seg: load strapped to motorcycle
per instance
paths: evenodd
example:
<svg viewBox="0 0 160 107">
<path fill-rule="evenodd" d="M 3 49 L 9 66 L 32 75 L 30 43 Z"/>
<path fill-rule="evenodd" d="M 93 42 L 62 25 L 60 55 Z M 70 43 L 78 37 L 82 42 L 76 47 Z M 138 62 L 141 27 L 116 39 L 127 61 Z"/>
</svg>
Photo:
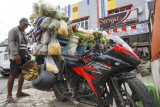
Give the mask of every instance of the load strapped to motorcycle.
<svg viewBox="0 0 160 107">
<path fill-rule="evenodd" d="M 33 8 L 33 13 L 30 17 L 32 24 L 34 27 L 28 34 L 30 38 L 29 38 L 33 43 L 31 50 L 31 52 L 35 57 L 35 61 L 30 61 L 23 65 L 22 69 L 23 69 L 22 73 L 25 79 L 31 81 L 33 86 L 37 89 L 42 90 L 47 90 L 53 87 L 56 98 L 60 101 L 65 101 L 69 99 L 74 99 L 80 102 L 99 107 L 108 107 L 113 104 L 113 100 L 118 107 L 122 107 L 129 106 L 134 107 L 138 106 L 151 107 L 155 107 L 154 101 L 151 95 L 145 86 L 134 75 L 129 72 L 136 68 L 142 61 L 134 53 L 130 46 L 126 43 L 120 38 L 116 36 L 108 36 L 106 32 L 103 32 L 89 29 L 87 30 L 79 28 L 75 25 L 70 25 L 68 21 L 69 19 L 64 12 L 55 8 L 51 5 L 47 3 L 41 1 L 38 3 L 34 3 Z"/>
<path fill-rule="evenodd" d="M 85 30 L 82 28 L 78 29 L 76 25 L 70 25 L 68 21 L 69 21 L 69 17 L 67 17 L 63 10 L 58 10 L 50 4 L 42 1 L 38 2 L 40 3 L 34 3 L 33 6 L 33 12 L 31 16 L 30 17 L 31 23 L 34 28 L 31 29 L 27 34 L 31 43 L 33 44 L 31 48 L 31 51 L 32 55 L 36 57 L 35 60 L 35 65 L 32 67 L 36 68 L 34 69 L 33 70 L 31 65 L 29 70 L 26 66 L 25 68 L 27 69 L 23 69 L 23 74 L 26 80 L 32 81 L 34 79 L 33 84 L 36 88 L 42 89 L 40 90 L 45 90 L 51 87 L 51 86 L 45 84 L 44 80 L 43 79 L 44 85 L 40 88 L 40 83 L 38 88 L 36 85 L 38 83 L 38 79 L 40 82 L 39 76 L 42 76 L 44 73 L 41 72 L 45 71 L 49 73 L 48 75 L 52 73 L 54 77 L 58 77 L 60 78 L 61 77 L 56 75 L 62 74 L 64 68 L 64 64 L 67 59 L 74 60 L 79 60 L 74 58 L 76 57 L 74 56 L 81 56 L 82 54 L 86 49 L 88 45 L 95 45 L 98 38 L 101 38 L 101 42 L 106 43 L 107 43 L 108 39 L 107 37 L 107 33 L 104 32 L 102 33 L 98 31 L 90 30 Z M 32 74 L 33 74 L 36 73 L 36 75 L 31 75 Z M 38 64 L 39 66 L 39 71 L 38 68 Z M 37 75 L 38 71 L 39 75 Z M 47 77 L 46 75 L 45 78 Z M 54 83 L 56 82 L 51 82 Z"/>
</svg>

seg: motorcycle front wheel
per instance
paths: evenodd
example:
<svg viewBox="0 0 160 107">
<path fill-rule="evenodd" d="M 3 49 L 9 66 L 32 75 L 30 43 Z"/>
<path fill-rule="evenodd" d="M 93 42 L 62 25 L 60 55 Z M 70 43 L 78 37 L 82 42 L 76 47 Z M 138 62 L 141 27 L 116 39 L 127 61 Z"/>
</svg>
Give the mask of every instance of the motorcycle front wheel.
<svg viewBox="0 0 160 107">
<path fill-rule="evenodd" d="M 128 79 L 118 80 L 117 82 L 119 93 L 120 97 L 121 95 L 122 100 L 120 102 L 120 100 L 116 91 L 118 89 L 113 88 L 113 86 L 111 87 L 112 89 L 110 90 L 114 91 L 114 99 L 117 106 L 118 107 L 156 107 L 156 104 L 151 94 L 147 88 L 145 86 L 139 79 L 135 78 L 132 78 Z M 122 106 L 122 101 L 123 99 L 124 104 Z"/>
</svg>

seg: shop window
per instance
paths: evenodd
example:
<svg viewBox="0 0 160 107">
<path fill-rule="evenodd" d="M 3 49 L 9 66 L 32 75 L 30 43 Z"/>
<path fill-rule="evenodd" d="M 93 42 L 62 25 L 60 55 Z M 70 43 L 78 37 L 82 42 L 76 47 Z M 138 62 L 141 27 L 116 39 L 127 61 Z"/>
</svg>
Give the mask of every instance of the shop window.
<svg viewBox="0 0 160 107">
<path fill-rule="evenodd" d="M 84 28 L 84 24 L 85 25 L 83 20 L 81 23 L 81 27 Z"/>
<path fill-rule="evenodd" d="M 126 10 L 131 10 L 131 7 L 127 7 Z"/>
<path fill-rule="evenodd" d="M 119 12 L 122 12 L 127 11 L 125 10 L 127 9 L 123 8 L 119 10 L 121 11 Z"/>
<path fill-rule="evenodd" d="M 89 27 L 88 26 L 88 20 L 86 20 L 85 23 L 85 28 Z"/>
<path fill-rule="evenodd" d="M 119 13 L 121 11 L 117 10 L 116 9 L 115 13 Z"/>
<path fill-rule="evenodd" d="M 131 10 L 131 6 L 128 7 L 118 8 L 114 10 L 112 10 L 108 12 L 109 16 L 112 15 L 124 12 Z"/>
<path fill-rule="evenodd" d="M 72 24 L 77 24 L 77 26 L 79 26 L 85 29 L 86 28 L 88 28 L 89 24 L 89 23 L 88 19 L 82 19 L 84 20 L 79 20 L 75 22 L 72 22 Z"/>
</svg>

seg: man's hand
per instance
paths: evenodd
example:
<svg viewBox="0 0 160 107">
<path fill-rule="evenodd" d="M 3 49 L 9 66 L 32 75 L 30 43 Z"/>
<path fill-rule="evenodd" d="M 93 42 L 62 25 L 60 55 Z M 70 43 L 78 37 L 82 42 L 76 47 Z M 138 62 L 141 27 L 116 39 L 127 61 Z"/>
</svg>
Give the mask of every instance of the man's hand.
<svg viewBox="0 0 160 107">
<path fill-rule="evenodd" d="M 21 64 L 21 58 L 17 53 L 14 57 L 15 60 L 17 64 Z"/>
<path fill-rule="evenodd" d="M 30 59 L 31 59 L 31 55 L 29 54 L 26 56 Z"/>
</svg>

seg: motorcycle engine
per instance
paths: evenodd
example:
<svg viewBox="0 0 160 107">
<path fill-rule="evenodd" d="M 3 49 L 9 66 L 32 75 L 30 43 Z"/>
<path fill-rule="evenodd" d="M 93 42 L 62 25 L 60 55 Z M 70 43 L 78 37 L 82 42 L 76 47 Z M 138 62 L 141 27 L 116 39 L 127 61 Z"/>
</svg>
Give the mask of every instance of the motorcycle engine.
<svg viewBox="0 0 160 107">
<path fill-rule="evenodd" d="M 82 94 L 90 94 L 92 92 L 90 87 L 87 82 L 82 82 L 84 83 L 80 83 L 79 86 L 79 92 Z"/>
</svg>

